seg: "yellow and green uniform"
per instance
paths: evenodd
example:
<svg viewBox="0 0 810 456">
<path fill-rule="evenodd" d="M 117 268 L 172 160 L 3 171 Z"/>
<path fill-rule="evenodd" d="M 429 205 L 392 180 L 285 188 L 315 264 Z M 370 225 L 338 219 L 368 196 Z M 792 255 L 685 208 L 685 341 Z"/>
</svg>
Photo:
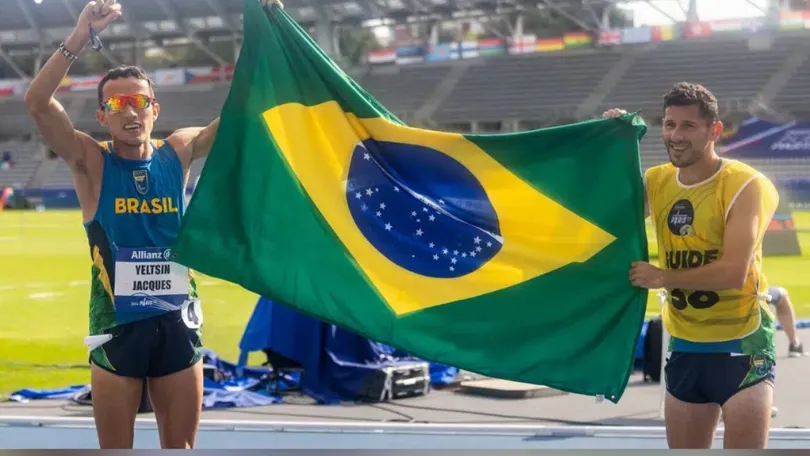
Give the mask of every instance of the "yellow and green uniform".
<svg viewBox="0 0 810 456">
<path fill-rule="evenodd" d="M 739 195 L 750 186 L 759 186 L 760 200 L 760 217 L 757 241 L 747 276 L 742 288 L 707 291 L 678 289 L 668 289 L 662 319 L 670 337 L 669 351 L 676 353 L 725 355 L 738 358 L 735 363 L 747 362 L 749 367 L 739 386 L 751 385 L 770 372 L 775 359 L 774 335 L 775 325 L 774 317 L 766 300 L 768 285 L 762 266 L 762 240 L 779 200 L 777 191 L 770 180 L 753 168 L 739 161 L 723 159 L 714 175 L 702 182 L 691 185 L 682 184 L 678 179 L 679 169 L 670 164 L 660 165 L 649 169 L 644 176 L 651 217 L 656 229 L 660 267 L 670 270 L 702 267 L 721 258 L 724 252 L 724 237 L 726 220 Z"/>
</svg>

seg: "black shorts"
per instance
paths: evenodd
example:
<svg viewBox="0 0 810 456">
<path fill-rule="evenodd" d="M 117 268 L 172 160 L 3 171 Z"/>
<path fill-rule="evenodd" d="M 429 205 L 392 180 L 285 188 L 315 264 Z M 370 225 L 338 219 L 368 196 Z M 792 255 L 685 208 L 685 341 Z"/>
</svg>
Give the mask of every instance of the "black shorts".
<svg viewBox="0 0 810 456">
<path fill-rule="evenodd" d="M 666 385 L 667 391 L 680 401 L 691 403 L 715 403 L 722 406 L 727 400 L 740 391 L 764 381 L 775 382 L 775 361 L 763 356 L 733 356 L 727 353 L 701 353 L 673 352 L 668 359 L 665 368 Z"/>
<path fill-rule="evenodd" d="M 116 375 L 135 378 L 162 377 L 185 369 L 194 365 L 202 359 L 203 353 L 201 330 L 188 327 L 181 317 L 180 310 L 163 315 L 118 326 L 104 332 L 113 335 L 112 339 L 91 352 L 89 362 Z"/>
</svg>

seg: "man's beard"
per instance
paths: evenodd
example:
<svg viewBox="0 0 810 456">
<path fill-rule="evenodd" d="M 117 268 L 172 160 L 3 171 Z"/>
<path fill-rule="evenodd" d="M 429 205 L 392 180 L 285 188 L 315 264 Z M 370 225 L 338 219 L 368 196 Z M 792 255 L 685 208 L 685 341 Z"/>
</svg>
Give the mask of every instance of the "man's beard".
<svg viewBox="0 0 810 456">
<path fill-rule="evenodd" d="M 666 143 L 667 151 L 669 160 L 673 166 L 680 168 L 688 167 L 698 162 L 702 157 L 705 150 L 705 146 L 702 148 L 695 147 L 694 143 L 688 143 L 684 149 L 677 151 L 673 149 L 671 143 Z"/>
</svg>

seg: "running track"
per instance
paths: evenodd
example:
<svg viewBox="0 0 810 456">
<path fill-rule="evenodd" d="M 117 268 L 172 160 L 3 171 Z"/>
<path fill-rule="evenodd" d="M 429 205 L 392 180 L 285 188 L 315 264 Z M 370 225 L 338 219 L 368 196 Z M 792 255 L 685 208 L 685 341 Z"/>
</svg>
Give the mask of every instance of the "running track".
<svg viewBox="0 0 810 456">
<path fill-rule="evenodd" d="M 313 423 L 207 420 L 202 424 L 197 443 L 197 449 L 362 449 L 384 450 L 407 449 L 459 450 L 556 449 L 667 449 L 662 427 L 590 427 L 576 426 L 558 427 L 523 425 L 469 425 L 389 424 L 336 422 Z M 0 417 L 0 447 L 7 449 L 97 449 L 95 430 L 89 418 Z M 810 431 L 802 429 L 772 429 L 770 448 L 787 449 L 810 449 Z M 158 438 L 153 421 L 143 420 L 137 425 L 135 448 L 140 449 L 158 449 Z M 718 438 L 714 448 L 722 448 L 722 441 Z"/>
</svg>

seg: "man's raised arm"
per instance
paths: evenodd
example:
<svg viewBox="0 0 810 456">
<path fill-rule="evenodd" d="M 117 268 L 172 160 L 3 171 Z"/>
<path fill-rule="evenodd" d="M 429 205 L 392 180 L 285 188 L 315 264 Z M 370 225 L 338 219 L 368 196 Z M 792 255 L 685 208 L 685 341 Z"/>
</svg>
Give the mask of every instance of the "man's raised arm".
<svg viewBox="0 0 810 456">
<path fill-rule="evenodd" d="M 219 125 L 219 117 L 205 127 L 190 127 L 177 130 L 170 135 L 167 140 L 175 149 L 182 163 L 185 172 L 195 160 L 206 158 L 210 151 L 217 133 Z"/>
<path fill-rule="evenodd" d="M 59 86 L 74 61 L 81 53 L 90 39 L 90 26 L 98 34 L 121 14 L 120 6 L 113 0 L 106 0 L 97 2 L 90 2 L 81 13 L 75 29 L 42 68 L 30 84 L 25 95 L 25 100 L 28 110 L 45 142 L 54 152 L 67 162 L 71 169 L 82 160 L 86 144 L 95 143 L 88 135 L 76 131 L 64 108 L 54 97 Z"/>
</svg>

